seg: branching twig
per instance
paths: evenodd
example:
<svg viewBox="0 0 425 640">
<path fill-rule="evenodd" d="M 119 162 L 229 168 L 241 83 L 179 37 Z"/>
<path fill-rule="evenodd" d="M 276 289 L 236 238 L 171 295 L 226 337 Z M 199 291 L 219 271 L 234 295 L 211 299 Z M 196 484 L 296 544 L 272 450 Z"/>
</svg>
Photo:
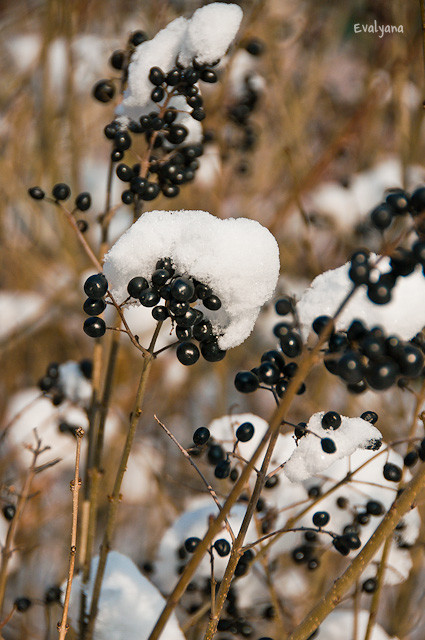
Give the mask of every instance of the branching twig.
<svg viewBox="0 0 425 640">
<path fill-rule="evenodd" d="M 78 501 L 81 482 L 79 475 L 80 465 L 80 458 L 81 444 L 84 433 L 83 428 L 79 428 L 74 432 L 77 439 L 74 480 L 71 483 L 70 487 L 72 492 L 72 515 L 71 542 L 69 558 L 69 564 L 67 581 L 62 618 L 57 626 L 59 633 L 59 640 L 64 640 L 68 630 L 69 626 L 67 622 L 72 583 L 73 579 L 77 546 Z"/>
</svg>

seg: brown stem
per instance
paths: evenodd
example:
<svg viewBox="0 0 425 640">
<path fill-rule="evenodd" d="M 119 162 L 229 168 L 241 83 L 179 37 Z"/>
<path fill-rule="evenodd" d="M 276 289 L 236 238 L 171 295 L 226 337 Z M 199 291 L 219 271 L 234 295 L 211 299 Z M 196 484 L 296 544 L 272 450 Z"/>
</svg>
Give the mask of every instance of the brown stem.
<svg viewBox="0 0 425 640">
<path fill-rule="evenodd" d="M 72 492 L 72 515 L 71 542 L 69 558 L 69 564 L 67 581 L 62 618 L 57 626 L 59 633 L 59 640 L 64 640 L 68 630 L 69 626 L 67 622 L 72 583 L 73 579 L 77 547 L 78 502 L 81 480 L 79 476 L 80 464 L 80 458 L 81 444 L 84 433 L 83 428 L 78 428 L 75 433 L 77 440 L 74 479 L 71 483 L 70 487 Z"/>
<path fill-rule="evenodd" d="M 131 415 L 129 428 L 120 463 L 116 476 L 113 491 L 109 499 L 106 525 L 100 549 L 98 566 L 93 589 L 89 619 L 85 633 L 84 640 L 91 640 L 94 630 L 102 582 L 106 566 L 107 556 L 112 544 L 112 540 L 115 528 L 117 511 L 121 496 L 120 492 L 123 479 L 139 419 L 142 412 L 142 406 L 145 394 L 146 386 L 153 358 L 151 353 L 148 357 L 144 358 L 135 403 Z"/>
</svg>

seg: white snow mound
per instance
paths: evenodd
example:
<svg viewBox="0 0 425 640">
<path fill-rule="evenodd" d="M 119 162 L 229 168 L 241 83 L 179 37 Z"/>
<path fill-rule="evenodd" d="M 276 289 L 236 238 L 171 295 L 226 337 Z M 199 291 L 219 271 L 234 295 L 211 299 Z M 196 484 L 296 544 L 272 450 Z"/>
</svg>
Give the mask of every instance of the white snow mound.
<svg viewBox="0 0 425 640">
<path fill-rule="evenodd" d="M 353 636 L 354 626 L 354 618 L 352 609 L 348 610 L 338 609 L 331 612 L 331 614 L 321 623 L 316 640 L 351 640 Z M 366 633 L 369 617 L 369 611 L 365 610 L 359 610 L 357 616 L 357 638 L 364 638 Z M 397 638 L 389 636 L 380 625 L 375 624 L 370 636 L 370 640 L 397 640 Z"/>
<path fill-rule="evenodd" d="M 390 334 L 395 333 L 402 339 L 407 340 L 415 336 L 425 325 L 425 280 L 421 268 L 417 267 L 411 275 L 399 278 L 392 292 L 392 301 L 385 305 L 376 305 L 367 298 L 365 287 L 359 287 L 336 320 L 336 329 L 341 330 L 346 330 L 354 319 L 362 320 L 370 327 L 380 325 Z M 308 289 L 303 293 L 297 305 L 297 311 L 306 336 L 309 332 L 313 321 L 317 316 L 324 315 L 333 316 L 339 305 L 351 289 L 352 283 L 348 275 L 350 263 L 348 262 L 342 266 L 325 272 L 315 278 Z M 383 273 L 389 271 L 389 260 L 386 256 L 380 260 L 376 267 Z"/>
<path fill-rule="evenodd" d="M 154 38 L 139 45 L 132 57 L 128 71 L 128 84 L 123 101 L 116 111 L 117 116 L 126 116 L 135 119 L 152 110 L 150 97 L 153 87 L 149 80 L 149 72 L 152 67 L 159 67 L 165 74 L 175 68 L 177 60 L 187 66 L 195 58 L 201 64 L 215 62 L 225 54 L 236 35 L 243 15 L 239 5 L 217 2 L 198 9 L 189 21 L 183 17 L 177 18 L 156 34 Z M 179 107 L 173 98 L 169 105 Z M 196 127 L 202 129 L 197 122 Z"/>
<path fill-rule="evenodd" d="M 113 551 L 108 554 L 105 572 L 99 602 L 99 609 L 96 622 L 93 640 L 147 640 L 165 604 L 165 600 L 151 582 L 141 574 L 136 565 L 126 555 Z M 81 597 L 82 578 L 80 574 L 73 579 L 69 613 L 70 623 L 78 629 Z M 161 635 L 161 640 L 184 640 L 184 636 L 179 626 L 176 618 L 173 614 Z M 89 607 L 99 558 L 97 555 L 92 561 L 91 576 L 86 593 Z M 61 586 L 64 593 L 66 584 Z"/>
<path fill-rule="evenodd" d="M 211 321 L 218 339 L 219 347 L 224 350 L 235 347 L 243 342 L 251 333 L 261 307 L 273 294 L 279 271 L 279 253 L 276 241 L 272 234 L 258 222 L 244 218 L 221 220 L 204 211 L 161 211 L 146 212 L 112 247 L 105 257 L 104 272 L 114 296 L 120 302 L 127 297 L 127 285 L 130 279 L 137 276 L 143 276 L 149 280 L 159 258 L 171 257 L 177 272 L 181 275 L 189 275 L 209 286 L 222 302 L 222 307 L 217 311 L 211 311 L 202 306 L 202 311 Z"/>
<path fill-rule="evenodd" d="M 379 449 L 382 436 L 379 430 L 370 423 L 360 418 L 352 418 L 341 416 L 341 426 L 335 430 L 322 428 L 321 420 L 325 412 L 319 412 L 312 415 L 307 425 L 310 432 L 298 440 L 298 445 L 284 466 L 284 473 L 291 482 L 301 482 L 329 468 L 335 461 L 350 455 L 358 449 Z M 325 453 L 321 446 L 321 438 L 329 438 L 333 440 L 337 450 L 333 453 Z"/>
</svg>

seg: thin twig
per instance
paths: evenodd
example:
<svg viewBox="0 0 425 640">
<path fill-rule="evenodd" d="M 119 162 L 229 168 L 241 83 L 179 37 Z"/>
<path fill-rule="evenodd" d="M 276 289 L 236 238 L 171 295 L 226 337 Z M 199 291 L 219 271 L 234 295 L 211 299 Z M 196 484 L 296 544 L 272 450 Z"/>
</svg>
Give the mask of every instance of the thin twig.
<svg viewBox="0 0 425 640">
<path fill-rule="evenodd" d="M 85 431 L 81 428 L 75 429 L 75 435 L 77 440 L 76 449 L 75 468 L 74 479 L 71 483 L 70 487 L 72 492 L 72 515 L 71 542 L 69 558 L 69 564 L 67 581 L 62 618 L 57 626 L 59 633 L 59 640 L 64 640 L 68 630 L 69 626 L 67 622 L 72 583 L 73 579 L 77 547 L 78 502 L 81 480 L 79 475 L 80 467 L 80 461 L 81 443 Z"/>
<path fill-rule="evenodd" d="M 217 495 L 215 491 L 198 467 L 190 455 L 177 440 L 175 437 L 168 429 L 158 418 L 155 414 L 154 418 L 159 425 L 176 445 L 184 456 L 186 458 L 196 471 L 213 499 L 220 512 L 222 508 Z M 224 521 L 233 543 L 235 539 L 234 533 L 229 522 L 227 517 Z"/>
</svg>

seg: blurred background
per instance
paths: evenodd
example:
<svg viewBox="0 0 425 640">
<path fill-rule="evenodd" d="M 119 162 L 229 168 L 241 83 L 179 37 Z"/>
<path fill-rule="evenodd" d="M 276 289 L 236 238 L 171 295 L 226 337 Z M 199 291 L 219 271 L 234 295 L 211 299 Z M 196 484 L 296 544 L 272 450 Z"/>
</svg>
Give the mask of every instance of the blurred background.
<svg viewBox="0 0 425 640">
<path fill-rule="evenodd" d="M 204 90 L 206 147 L 195 181 L 182 187 L 179 197 L 145 203 L 145 209 L 203 209 L 223 218 L 243 216 L 257 220 L 270 229 L 279 241 L 282 270 L 276 294 L 299 295 L 317 274 L 344 263 L 356 247 L 380 248 L 382 236 L 368 224 L 367 214 L 392 187 L 410 188 L 425 182 L 423 106 L 424 69 L 419 3 L 396 0 L 302 1 L 254 0 L 239 3 L 245 12 L 237 42 L 220 67 L 220 83 Z M 93 100 L 91 89 L 97 80 L 120 76 L 108 63 L 112 51 L 125 47 L 132 31 L 144 30 L 150 38 L 175 18 L 209 3 L 192 0 L 119 1 L 115 0 L 19 1 L 0 3 L 0 231 L 1 253 L 0 296 L 0 412 L 5 428 L 13 414 L 10 403 L 21 406 L 15 395 L 36 386 L 50 362 L 79 361 L 93 357 L 93 341 L 83 333 L 82 284 L 92 267 L 58 208 L 29 198 L 26 189 L 37 184 L 48 193 L 56 182 L 68 182 L 74 197 L 83 190 L 92 193 L 93 207 L 83 217 L 90 224 L 85 238 L 99 251 L 100 233 L 97 217 L 105 208 L 110 145 L 102 130 L 113 118 L 118 98 L 105 105 Z M 140 458 L 120 511 L 119 546 L 140 565 L 153 560 L 159 536 L 189 497 L 204 491 L 183 458 L 151 418 L 155 412 L 185 446 L 190 446 L 193 430 L 226 413 L 252 411 L 267 419 L 275 404 L 271 395 L 240 396 L 232 386 L 236 371 L 257 366 L 262 352 L 276 346 L 272 328 L 278 319 L 272 302 L 263 309 L 252 336 L 217 364 L 201 361 L 194 367 L 183 367 L 169 350 L 155 363 L 137 447 Z M 42 600 L 46 588 L 61 582 L 66 572 L 72 466 L 57 466 L 36 478 L 38 494 L 29 505 L 18 537 L 19 555 L 10 581 L 8 599 L 23 595 Z M 388 439 L 405 431 L 415 403 L 408 391 L 349 396 L 341 383 L 321 367 L 311 373 L 305 394 L 295 402 L 290 420 L 306 420 L 314 411 L 332 408 L 353 416 L 371 408 L 380 414 L 380 428 Z M 121 443 L 137 383 L 140 355 L 123 336 L 119 350 L 112 402 L 111 443 Z M 11 444 L 2 442 L 3 504 L 15 500 L 28 459 L 22 462 L 20 446 L 41 415 L 31 408 Z M 41 606 L 35 613 L 13 618 L 3 638 L 44 638 L 46 630 Z M 133 212 L 118 205 L 110 228 L 111 243 L 131 224 Z M 52 457 L 72 454 L 73 439 L 56 431 L 52 437 Z M 389 593 L 388 602 L 393 608 L 406 591 L 415 603 L 416 572 L 402 587 Z M 372 25 L 401 25 L 403 33 L 356 33 L 353 25 Z M 397 620 L 390 619 L 391 632 L 401 638 L 410 624 L 407 604 Z M 148 316 L 134 320 L 135 329 L 147 345 L 154 326 Z M 257 95 L 248 119 L 239 113 L 247 87 Z M 105 483 L 110 483 L 116 447 L 110 446 L 105 461 Z M 121 205 L 119 180 L 114 179 L 112 204 Z M 125 159 L 130 165 L 138 160 L 137 151 L 130 149 Z M 61 422 L 60 406 L 51 420 Z M 422 542 L 414 552 L 422 559 Z"/>
</svg>

